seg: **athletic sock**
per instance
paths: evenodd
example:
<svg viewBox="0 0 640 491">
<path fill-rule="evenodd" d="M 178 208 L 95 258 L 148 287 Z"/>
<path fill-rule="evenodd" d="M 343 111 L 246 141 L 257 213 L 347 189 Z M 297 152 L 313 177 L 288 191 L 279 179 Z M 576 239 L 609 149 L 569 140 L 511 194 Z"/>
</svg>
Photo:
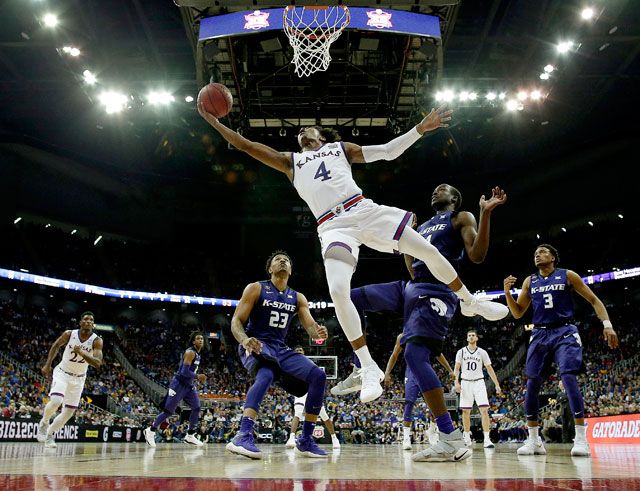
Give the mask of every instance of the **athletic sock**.
<svg viewBox="0 0 640 491">
<path fill-rule="evenodd" d="M 367 347 L 366 345 L 356 350 L 355 349 L 356 356 L 357 355 L 360 361 L 362 366 L 367 366 L 375 363 L 369 352 L 368 345 Z"/>
<path fill-rule="evenodd" d="M 472 300 L 473 298 L 469 291 L 465 285 L 463 285 L 462 288 L 454 292 L 456 296 L 458 296 L 462 301 L 467 302 Z"/>
</svg>

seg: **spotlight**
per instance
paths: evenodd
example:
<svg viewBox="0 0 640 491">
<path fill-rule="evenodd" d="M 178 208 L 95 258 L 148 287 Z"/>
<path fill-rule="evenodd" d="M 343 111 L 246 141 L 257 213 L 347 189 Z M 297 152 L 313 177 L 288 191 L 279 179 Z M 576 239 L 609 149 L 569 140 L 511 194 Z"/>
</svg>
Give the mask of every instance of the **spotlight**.
<svg viewBox="0 0 640 491">
<path fill-rule="evenodd" d="M 565 227 L 561 227 L 561 229 L 563 232 L 567 232 L 567 229 Z"/>
<path fill-rule="evenodd" d="M 359 136 L 359 132 L 358 128 L 354 127 L 352 130 L 351 134 L 355 137 Z"/>
<path fill-rule="evenodd" d="M 548 80 L 550 77 L 549 73 L 543 72 L 545 73 L 541 73 L 539 77 L 542 80 Z"/>
<path fill-rule="evenodd" d="M 85 82 L 89 85 L 93 85 L 97 82 L 97 78 L 88 70 L 84 70 L 83 73 L 83 77 Z"/>
<path fill-rule="evenodd" d="M 548 64 L 544 66 L 544 72 L 548 73 L 552 73 L 555 69 L 554 65 Z"/>
<path fill-rule="evenodd" d="M 625 217 L 621 214 L 618 214 L 618 218 L 622 219 Z"/>
<path fill-rule="evenodd" d="M 124 94 L 111 91 L 100 93 L 99 98 L 100 102 L 104 105 L 107 113 L 110 114 L 116 113 L 122 111 L 126 107 L 128 100 Z"/>
<path fill-rule="evenodd" d="M 595 13 L 594 9 L 590 7 L 585 7 L 581 12 L 581 18 L 584 20 L 590 20 L 594 18 Z"/>
<path fill-rule="evenodd" d="M 285 128 L 283 126 L 279 131 L 279 136 L 284 137 L 287 135 L 287 132 Z"/>
<path fill-rule="evenodd" d="M 477 93 L 475 92 L 471 92 L 468 94 L 469 100 L 474 101 L 477 99 Z"/>
<path fill-rule="evenodd" d="M 500 101 L 501 100 L 504 100 L 506 98 L 506 94 L 505 92 L 501 92 L 498 97 Z"/>
<path fill-rule="evenodd" d="M 22 220 L 22 217 L 17 217 L 14 221 L 14 222 L 12 223 L 17 224 Z"/>
<path fill-rule="evenodd" d="M 73 235 L 77 233 L 77 230 L 75 229 L 73 229 L 70 234 Z"/>
<path fill-rule="evenodd" d="M 73 57 L 78 57 L 81 53 L 81 51 L 77 48 L 76 47 L 64 46 L 62 49 L 63 52 Z"/>
<path fill-rule="evenodd" d="M 101 235 L 97 237 L 94 242 L 94 246 L 95 246 L 102 240 L 103 236 Z"/>
<path fill-rule="evenodd" d="M 559 43 L 556 47 L 557 51 L 562 54 L 569 52 L 573 47 L 574 45 L 575 44 L 571 41 L 564 41 Z"/>
<path fill-rule="evenodd" d="M 51 224 L 49 223 L 48 222 L 45 226 L 45 228 L 47 228 L 51 227 Z"/>
<path fill-rule="evenodd" d="M 496 99 L 497 98 L 497 94 L 495 92 L 491 92 L 487 93 L 486 96 L 485 96 L 487 100 L 492 101 Z"/>
<path fill-rule="evenodd" d="M 537 239 L 540 239 L 540 234 L 536 234 Z"/>
<path fill-rule="evenodd" d="M 591 221 L 586 222 L 592 227 L 594 226 L 594 223 Z"/>
<path fill-rule="evenodd" d="M 518 103 L 516 100 L 512 99 L 511 98 L 508 102 L 507 100 L 506 106 L 507 110 L 512 111 L 518 109 Z"/>
<path fill-rule="evenodd" d="M 51 13 L 48 13 L 43 16 L 42 20 L 46 28 L 47 27 L 52 28 L 56 27 L 59 22 L 58 18 L 55 14 Z"/>
<path fill-rule="evenodd" d="M 469 99 L 469 93 L 466 91 L 461 91 L 459 94 L 459 100 L 461 101 L 465 101 Z"/>
<path fill-rule="evenodd" d="M 148 94 L 147 99 L 150 104 L 155 105 L 167 105 L 175 100 L 173 95 L 166 91 L 153 91 Z"/>
<path fill-rule="evenodd" d="M 444 91 L 440 91 L 436 92 L 436 100 L 442 102 L 442 101 L 446 102 L 450 102 L 454 99 L 455 95 L 452 90 L 442 90 Z"/>
<path fill-rule="evenodd" d="M 190 103 L 194 101 L 194 97 L 190 95 L 189 95 L 185 97 L 185 102 L 186 102 Z"/>
<path fill-rule="evenodd" d="M 541 91 L 536 89 L 536 90 L 531 91 L 530 96 L 529 96 L 531 100 L 540 100 L 542 97 Z"/>
<path fill-rule="evenodd" d="M 528 95 L 529 94 L 525 91 L 521 91 L 523 90 L 519 91 L 517 95 L 517 99 L 520 101 L 523 101 L 527 99 Z"/>
<path fill-rule="evenodd" d="M 439 102 L 444 100 L 444 93 L 441 91 L 437 91 L 435 95 L 435 100 Z"/>
</svg>

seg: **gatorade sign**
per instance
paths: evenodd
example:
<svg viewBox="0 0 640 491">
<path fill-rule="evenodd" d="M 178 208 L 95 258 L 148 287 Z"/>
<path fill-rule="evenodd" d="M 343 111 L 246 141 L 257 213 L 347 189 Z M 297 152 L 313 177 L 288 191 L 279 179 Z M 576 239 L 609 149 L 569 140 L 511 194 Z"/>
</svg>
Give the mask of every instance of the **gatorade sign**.
<svg viewBox="0 0 640 491">
<path fill-rule="evenodd" d="M 587 428 L 587 438 L 590 443 L 627 443 L 636 444 L 640 443 L 640 414 L 625 415 L 591 418 L 586 418 Z"/>
</svg>

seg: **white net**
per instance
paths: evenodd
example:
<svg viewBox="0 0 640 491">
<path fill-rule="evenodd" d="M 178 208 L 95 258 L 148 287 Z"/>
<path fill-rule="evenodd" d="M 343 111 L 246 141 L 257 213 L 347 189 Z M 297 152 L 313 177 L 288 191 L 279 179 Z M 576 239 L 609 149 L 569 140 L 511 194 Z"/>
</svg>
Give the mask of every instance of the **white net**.
<svg viewBox="0 0 640 491">
<path fill-rule="evenodd" d="M 330 49 L 331 44 L 339 37 L 345 27 L 349 24 L 350 18 L 349 9 L 344 5 L 324 7 L 299 7 L 289 6 L 284 9 L 283 18 L 283 27 L 293 49 L 293 62 L 295 66 L 295 73 L 300 77 L 308 76 L 318 71 L 325 71 L 331 62 Z"/>
</svg>

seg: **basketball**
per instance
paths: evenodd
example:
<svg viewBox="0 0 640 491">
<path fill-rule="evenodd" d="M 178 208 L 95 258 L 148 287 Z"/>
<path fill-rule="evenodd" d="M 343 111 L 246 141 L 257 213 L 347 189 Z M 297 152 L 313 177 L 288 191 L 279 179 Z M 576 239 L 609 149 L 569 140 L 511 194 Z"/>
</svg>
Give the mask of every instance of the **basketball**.
<svg viewBox="0 0 640 491">
<path fill-rule="evenodd" d="M 233 97 L 228 88 L 221 84 L 217 83 L 210 83 L 201 89 L 198 95 L 198 103 L 201 103 L 205 111 L 211 114 L 217 118 L 225 117 L 231 109 L 233 102 Z"/>
</svg>

